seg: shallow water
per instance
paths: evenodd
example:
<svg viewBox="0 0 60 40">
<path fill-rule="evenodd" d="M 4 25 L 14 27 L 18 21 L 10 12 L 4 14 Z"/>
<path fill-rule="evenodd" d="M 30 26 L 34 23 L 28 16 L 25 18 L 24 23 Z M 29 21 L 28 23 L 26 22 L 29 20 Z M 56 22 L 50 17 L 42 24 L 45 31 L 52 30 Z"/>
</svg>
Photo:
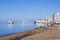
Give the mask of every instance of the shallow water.
<svg viewBox="0 0 60 40">
<path fill-rule="evenodd" d="M 30 30 L 34 30 L 33 29 L 37 27 L 33 24 L 26 24 L 28 25 L 24 24 L 26 25 L 22 24 L 10 24 L 4 23 L 0 23 L 0 36 L 3 36 L 15 33 L 22 32 Z"/>
</svg>

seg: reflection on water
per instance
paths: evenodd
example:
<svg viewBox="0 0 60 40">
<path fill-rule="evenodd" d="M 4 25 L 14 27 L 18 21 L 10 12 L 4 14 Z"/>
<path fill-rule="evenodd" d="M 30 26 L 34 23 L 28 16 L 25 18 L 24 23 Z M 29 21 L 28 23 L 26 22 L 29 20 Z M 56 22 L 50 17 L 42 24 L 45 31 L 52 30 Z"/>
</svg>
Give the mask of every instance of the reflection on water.
<svg viewBox="0 0 60 40">
<path fill-rule="evenodd" d="M 13 26 L 13 24 L 7 24 L 9 29 L 11 29 Z"/>
<path fill-rule="evenodd" d="M 32 29 L 37 28 L 37 25 L 33 25 L 35 24 L 32 22 L 27 22 L 25 21 L 23 22 L 11 24 L 4 23 L 0 23 L 0 36 L 3 36 L 15 33 L 22 32 L 30 30 L 34 30 Z"/>
<path fill-rule="evenodd" d="M 34 30 L 33 29 L 37 27 L 33 24 L 22 24 L 24 25 L 20 24 L 10 24 L 4 23 L 0 23 L 0 36 L 3 36 L 15 33 L 22 32 L 30 30 Z"/>
</svg>

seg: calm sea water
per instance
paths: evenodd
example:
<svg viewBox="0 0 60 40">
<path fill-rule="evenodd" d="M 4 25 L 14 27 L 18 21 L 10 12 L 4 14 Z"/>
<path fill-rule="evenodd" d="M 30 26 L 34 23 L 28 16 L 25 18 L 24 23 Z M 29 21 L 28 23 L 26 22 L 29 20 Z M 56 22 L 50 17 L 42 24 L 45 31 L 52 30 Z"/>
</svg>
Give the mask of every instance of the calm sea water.
<svg viewBox="0 0 60 40">
<path fill-rule="evenodd" d="M 26 25 L 20 24 L 10 24 L 4 23 L 0 23 L 0 36 L 3 36 L 16 33 L 20 32 L 29 31 L 27 30 L 32 30 L 37 27 L 33 24 L 24 24 Z"/>
</svg>

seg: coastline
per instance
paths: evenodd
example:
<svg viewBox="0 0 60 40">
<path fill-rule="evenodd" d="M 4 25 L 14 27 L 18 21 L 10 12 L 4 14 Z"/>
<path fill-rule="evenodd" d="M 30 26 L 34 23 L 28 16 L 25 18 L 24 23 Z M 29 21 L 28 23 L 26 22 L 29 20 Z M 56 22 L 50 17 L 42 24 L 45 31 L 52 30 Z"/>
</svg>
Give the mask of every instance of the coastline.
<svg viewBox="0 0 60 40">
<path fill-rule="evenodd" d="M 60 40 L 60 28 L 58 27 L 52 26 L 54 27 L 48 27 L 48 30 L 45 31 L 41 33 L 33 35 L 26 37 L 25 37 L 20 40 Z"/>
<path fill-rule="evenodd" d="M 24 37 L 25 37 L 36 34 L 40 33 L 44 31 L 45 31 L 45 29 L 38 27 L 40 28 L 37 28 L 33 30 L 22 32 L 21 32 L 14 34 L 9 35 L 1 37 L 0 36 L 0 40 L 17 40 L 18 39 L 19 40 Z"/>
<path fill-rule="evenodd" d="M 4 37 L 0 37 L 0 40 L 21 40 L 22 39 L 22 40 L 30 40 L 29 38 L 31 38 L 31 40 L 35 39 L 34 40 L 37 40 L 36 38 L 38 38 L 40 40 L 40 39 L 43 39 L 46 38 L 47 39 L 47 38 L 50 38 L 51 39 L 55 37 L 56 38 L 56 37 L 59 38 L 60 37 L 60 34 L 59 35 L 57 34 L 57 32 L 59 33 L 59 31 L 60 29 L 58 29 L 58 27 L 55 27 L 55 26 L 50 26 L 51 27 L 41 28 L 41 27 L 36 28 L 34 30 L 26 31 L 25 32 L 20 32 L 20 33 L 12 34 L 7 36 L 4 36 Z M 54 35 L 54 37 L 52 36 L 53 35 L 53 32 L 56 32 Z M 39 35 L 41 35 L 41 37 L 43 37 L 43 38 L 39 38 L 40 37 Z M 51 37 L 49 37 L 49 34 Z M 55 35 L 58 35 L 58 36 L 55 36 Z M 37 36 L 37 37 L 36 36 Z M 36 37 L 36 38 L 35 38 Z"/>
</svg>

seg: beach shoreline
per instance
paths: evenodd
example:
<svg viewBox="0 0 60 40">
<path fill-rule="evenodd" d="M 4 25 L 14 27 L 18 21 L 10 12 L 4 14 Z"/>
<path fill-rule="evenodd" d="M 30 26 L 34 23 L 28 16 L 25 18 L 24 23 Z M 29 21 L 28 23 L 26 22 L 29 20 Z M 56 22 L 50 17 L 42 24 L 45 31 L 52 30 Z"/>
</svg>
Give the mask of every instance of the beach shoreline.
<svg viewBox="0 0 60 40">
<path fill-rule="evenodd" d="M 14 34 L 12 34 L 0 37 L 0 40 L 14 40 L 18 38 L 20 39 L 27 36 L 33 35 L 39 33 L 43 31 L 43 28 L 35 28 L 34 30 L 24 31 L 26 32 L 21 32 Z"/>
<path fill-rule="evenodd" d="M 36 35 L 40 34 L 38 35 L 46 33 L 48 36 L 47 32 L 48 34 L 48 31 L 50 31 L 49 34 L 50 32 L 55 30 L 60 31 L 56 29 L 58 29 L 58 27 L 52 26 L 49 27 L 43 28 L 39 27 L 34 29 L 35 30 L 31 30 L 27 31 L 14 34 L 13 34 L 6 36 L 0 37 L 0 40 L 20 40 L 24 38 L 32 36 L 38 34 Z M 32 40 L 34 38 L 33 36 Z M 43 34 L 42 36 L 44 37 Z M 52 35 L 52 34 L 51 33 L 51 35 Z M 29 40 L 30 40 L 30 39 L 29 38 Z"/>
</svg>

